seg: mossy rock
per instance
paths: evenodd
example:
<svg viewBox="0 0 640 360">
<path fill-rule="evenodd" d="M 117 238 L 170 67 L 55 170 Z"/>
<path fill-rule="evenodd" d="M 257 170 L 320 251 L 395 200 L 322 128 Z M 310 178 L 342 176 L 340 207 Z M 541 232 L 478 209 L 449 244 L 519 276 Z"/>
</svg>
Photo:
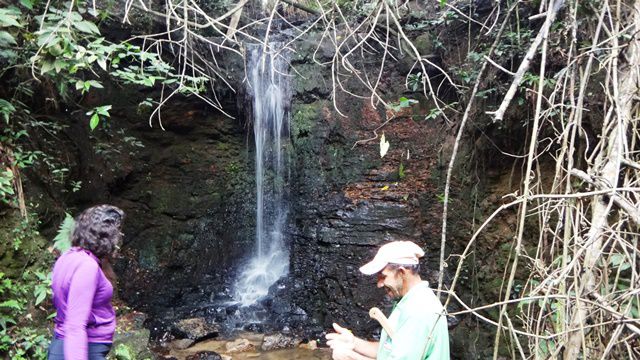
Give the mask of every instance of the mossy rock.
<svg viewBox="0 0 640 360">
<path fill-rule="evenodd" d="M 291 134 L 295 144 L 299 144 L 304 143 L 305 138 L 311 137 L 315 126 L 318 121 L 322 105 L 320 102 L 315 102 L 310 104 L 294 104 L 292 112 Z"/>
<path fill-rule="evenodd" d="M 153 355 L 148 346 L 150 335 L 150 331 L 147 329 L 134 329 L 120 334 L 116 334 L 114 340 L 111 352 L 110 351 L 109 359 L 114 360 L 138 360 L 153 359 Z"/>
<path fill-rule="evenodd" d="M 12 278 L 18 278 L 24 271 L 25 267 L 31 264 L 34 260 L 42 258 L 46 248 L 47 242 L 45 238 L 41 236 L 37 230 L 37 224 L 32 220 L 23 220 L 18 210 L 10 210 L 0 217 L 0 267 L 7 277 Z"/>
</svg>

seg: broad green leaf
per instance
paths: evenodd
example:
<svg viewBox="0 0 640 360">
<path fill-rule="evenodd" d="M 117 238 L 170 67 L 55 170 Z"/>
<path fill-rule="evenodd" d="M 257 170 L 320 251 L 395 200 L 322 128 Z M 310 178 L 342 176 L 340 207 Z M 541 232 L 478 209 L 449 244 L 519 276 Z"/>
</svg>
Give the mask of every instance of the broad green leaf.
<svg viewBox="0 0 640 360">
<path fill-rule="evenodd" d="M 75 85 L 76 90 L 80 90 L 84 88 L 84 81 L 80 80 L 78 80 Z"/>
<path fill-rule="evenodd" d="M 98 28 L 94 23 L 85 20 L 81 21 L 72 23 L 74 27 L 80 31 L 86 33 L 99 35 L 100 33 L 99 29 Z"/>
<path fill-rule="evenodd" d="M 68 14 L 69 17 L 70 15 L 70 20 L 75 23 L 79 23 L 83 21 L 82 17 L 79 12 L 73 11 Z"/>
<path fill-rule="evenodd" d="M 613 254 L 610 258 L 609 262 L 612 266 L 617 267 L 619 267 L 621 271 L 623 271 L 631 267 L 631 265 L 625 260 L 627 260 L 625 256 L 625 255 L 617 253 L 618 254 Z"/>
<path fill-rule="evenodd" d="M 99 88 L 101 89 L 104 88 L 102 84 L 99 82 L 95 80 L 90 80 L 86 82 L 85 81 L 85 86 L 88 83 L 90 87 Z"/>
<path fill-rule="evenodd" d="M 111 110 L 112 106 L 113 105 L 106 105 L 98 107 L 95 110 L 97 114 L 107 117 L 110 117 L 109 110 Z"/>
<path fill-rule="evenodd" d="M 0 9 L 0 27 L 8 27 L 12 26 L 20 28 L 23 26 L 16 20 L 18 19 L 16 15 L 10 14 L 8 10 L 6 9 Z"/>
<path fill-rule="evenodd" d="M 39 291 L 38 292 L 36 297 L 35 304 L 36 306 L 40 304 L 45 299 L 47 294 L 46 291 L 41 291 L 43 290 Z"/>
<path fill-rule="evenodd" d="M 91 116 L 90 122 L 90 126 L 91 130 L 94 130 L 97 126 L 98 125 L 100 120 L 98 115 L 99 114 L 95 113 Z"/>
<path fill-rule="evenodd" d="M 54 65 L 52 62 L 48 61 L 44 61 L 42 64 L 41 69 L 41 74 L 45 74 L 53 70 L 54 69 Z"/>
<path fill-rule="evenodd" d="M 30 10 L 34 9 L 33 8 L 33 1 L 31 0 L 20 0 L 20 3 L 25 7 Z"/>
<path fill-rule="evenodd" d="M 59 59 L 56 59 L 54 62 L 53 66 L 54 66 L 56 73 L 59 73 L 69 64 L 63 60 Z"/>
<path fill-rule="evenodd" d="M 154 85 L 156 80 L 155 77 L 151 76 L 149 76 L 143 80 L 143 84 L 150 87 Z"/>
<path fill-rule="evenodd" d="M 13 45 L 17 45 L 15 38 L 9 33 L 5 31 L 0 31 L 0 46 L 1 46 L 5 47 Z"/>
<path fill-rule="evenodd" d="M 98 65 L 105 71 L 107 71 L 107 66 L 106 59 L 104 58 L 99 58 L 97 61 Z"/>
</svg>

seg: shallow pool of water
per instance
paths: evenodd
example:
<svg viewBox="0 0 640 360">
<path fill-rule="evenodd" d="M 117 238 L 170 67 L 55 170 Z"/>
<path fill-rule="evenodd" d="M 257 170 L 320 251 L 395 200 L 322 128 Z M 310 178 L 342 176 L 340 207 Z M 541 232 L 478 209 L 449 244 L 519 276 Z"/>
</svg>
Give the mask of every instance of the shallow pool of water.
<svg viewBox="0 0 640 360">
<path fill-rule="evenodd" d="M 238 338 L 247 339 L 254 346 L 254 350 L 243 352 L 239 352 L 227 353 L 225 344 L 235 339 L 217 340 L 217 339 L 200 342 L 184 350 L 171 350 L 170 355 L 180 360 L 184 360 L 188 356 L 204 351 L 213 351 L 222 355 L 226 355 L 231 356 L 233 360 L 327 360 L 331 359 L 331 354 L 330 350 L 326 348 L 322 348 L 311 350 L 299 347 L 291 349 L 287 349 L 268 351 L 262 351 L 260 347 L 264 336 L 260 334 L 247 333 L 238 335 Z"/>
</svg>

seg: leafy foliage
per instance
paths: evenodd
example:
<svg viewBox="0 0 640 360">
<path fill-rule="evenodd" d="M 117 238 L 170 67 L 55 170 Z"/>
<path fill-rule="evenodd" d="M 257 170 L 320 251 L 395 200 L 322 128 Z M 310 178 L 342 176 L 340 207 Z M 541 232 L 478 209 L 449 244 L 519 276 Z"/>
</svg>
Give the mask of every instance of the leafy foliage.
<svg viewBox="0 0 640 360">
<path fill-rule="evenodd" d="M 172 66 L 157 53 L 148 51 L 135 44 L 124 41 L 112 41 L 101 34 L 100 25 L 109 21 L 107 11 L 93 11 L 93 3 L 85 1 L 64 2 L 59 1 L 45 2 L 25 0 L 0 10 L 0 77 L 5 88 L 0 89 L 0 120 L 5 124 L 0 131 L 0 142 L 12 155 L 10 161 L 18 170 L 35 165 L 44 165 L 53 181 L 61 185 L 69 184 L 72 191 L 78 191 L 80 182 L 76 179 L 69 179 L 69 167 L 61 165 L 54 155 L 33 148 L 33 140 L 39 131 L 54 136 L 68 125 L 67 115 L 79 110 L 87 116 L 87 126 L 94 131 L 101 123 L 105 127 L 113 109 L 112 104 L 100 104 L 86 108 L 84 100 L 87 96 L 104 90 L 108 81 L 135 86 L 150 87 L 161 85 L 170 88 L 180 87 L 180 93 L 187 94 L 204 91 L 207 78 L 175 73 Z M 8 181 L 17 176 L 4 171 L 0 176 L 0 201 L 15 207 L 17 194 Z M 64 108 L 64 117 L 59 119 L 49 115 L 58 113 Z M 147 99 L 148 104 L 160 106 L 159 102 Z"/>
<path fill-rule="evenodd" d="M 36 325 L 34 316 L 44 312 L 37 307 L 50 295 L 50 275 L 40 271 L 26 271 L 20 280 L 11 279 L 6 277 L 4 273 L 0 272 L 0 354 L 6 354 L 9 358 L 18 360 L 29 359 L 45 359 L 50 335 L 47 330 Z"/>
<path fill-rule="evenodd" d="M 63 221 L 60 225 L 56 236 L 54 239 L 54 248 L 60 251 L 61 253 L 67 250 L 71 247 L 71 238 L 73 230 L 75 225 L 75 221 L 73 217 L 67 212 Z"/>
<path fill-rule="evenodd" d="M 13 172 L 9 169 L 4 170 L 0 172 L 0 202 L 9 203 L 11 198 L 14 194 L 13 183 Z"/>
<path fill-rule="evenodd" d="M 135 356 L 133 351 L 130 347 L 125 344 L 119 344 L 114 350 L 113 354 L 113 358 L 117 360 L 136 360 L 136 356 Z"/>
</svg>

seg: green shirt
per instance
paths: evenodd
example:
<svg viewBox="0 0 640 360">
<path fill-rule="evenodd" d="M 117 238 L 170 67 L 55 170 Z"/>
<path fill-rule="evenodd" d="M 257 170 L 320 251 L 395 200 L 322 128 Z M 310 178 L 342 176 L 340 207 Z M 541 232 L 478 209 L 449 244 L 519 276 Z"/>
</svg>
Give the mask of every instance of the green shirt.
<svg viewBox="0 0 640 360">
<path fill-rule="evenodd" d="M 449 360 L 449 340 L 447 324 L 443 306 L 430 288 L 428 282 L 424 281 L 409 290 L 407 294 L 397 303 L 389 317 L 390 325 L 394 332 L 393 340 L 388 336 L 386 331 L 382 330 L 377 356 L 377 360 Z"/>
</svg>

